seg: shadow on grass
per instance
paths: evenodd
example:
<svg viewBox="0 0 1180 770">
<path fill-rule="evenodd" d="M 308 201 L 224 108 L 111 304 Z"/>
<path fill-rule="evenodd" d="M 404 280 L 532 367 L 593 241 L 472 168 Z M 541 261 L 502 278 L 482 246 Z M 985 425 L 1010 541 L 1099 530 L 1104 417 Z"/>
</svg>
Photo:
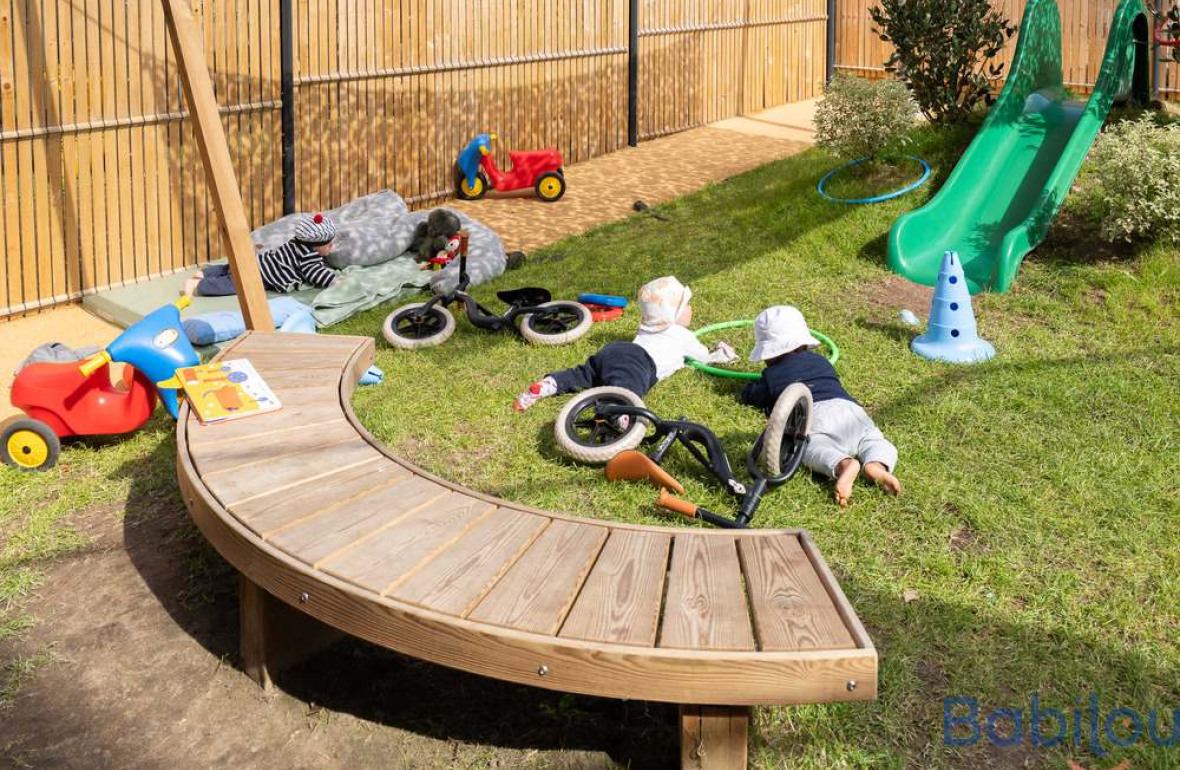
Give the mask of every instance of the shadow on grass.
<svg viewBox="0 0 1180 770">
<path fill-rule="evenodd" d="M 794 756 L 834 756 L 841 749 L 922 764 L 931 761 L 932 750 L 950 767 L 1025 766 L 1030 750 L 997 762 L 994 749 L 981 748 L 952 753 L 940 749 L 942 698 L 953 694 L 978 697 L 983 708 L 1027 704 L 1029 694 L 1039 691 L 1047 702 L 1068 706 L 1092 689 L 1084 671 L 1097 666 L 1125 684 L 1125 698 L 1144 692 L 1150 683 L 1176 682 L 1179 672 L 1153 658 L 1112 647 L 1061 628 L 1003 620 L 989 606 L 964 606 L 931 599 L 909 602 L 862 581 L 854 564 L 833 564 L 846 592 L 867 626 L 881 656 L 881 695 L 878 703 L 813 707 L 784 722 L 777 710 L 760 712 L 754 746 L 780 760 Z M 674 705 L 627 702 L 553 692 L 498 681 L 421 662 L 359 640 L 346 639 L 282 675 L 277 686 L 290 697 L 370 722 L 446 741 L 466 741 L 500 748 L 601 751 L 622 767 L 674 767 L 677 759 Z M 235 575 L 199 534 L 186 513 L 168 469 L 174 461 L 175 445 L 167 440 L 146 461 L 127 465 L 119 471 L 132 479 L 124 530 L 127 552 L 143 580 L 179 627 L 217 658 L 238 661 Z M 940 389 L 986 373 L 980 369 L 958 369 L 937 383 L 923 382 L 884 410 L 901 409 Z M 873 723 L 905 726 L 900 732 L 871 729 Z M 1070 361 L 1015 365 L 1029 370 Z"/>
<path fill-rule="evenodd" d="M 887 422 L 901 419 L 904 413 L 932 402 L 942 397 L 944 391 L 981 380 L 995 377 L 1005 372 L 1027 376 L 1050 372 L 1059 368 L 1076 366 L 1089 367 L 1106 363 L 1133 361 L 1139 359 L 1148 362 L 1157 360 L 1161 357 L 1180 354 L 1180 345 L 1151 349 L 1135 349 L 1106 354 L 1073 356 L 1060 358 L 1017 361 L 994 360 L 980 366 L 954 366 L 932 372 L 930 376 L 922 378 L 898 396 L 873 409 L 874 417 L 878 422 Z"/>
</svg>

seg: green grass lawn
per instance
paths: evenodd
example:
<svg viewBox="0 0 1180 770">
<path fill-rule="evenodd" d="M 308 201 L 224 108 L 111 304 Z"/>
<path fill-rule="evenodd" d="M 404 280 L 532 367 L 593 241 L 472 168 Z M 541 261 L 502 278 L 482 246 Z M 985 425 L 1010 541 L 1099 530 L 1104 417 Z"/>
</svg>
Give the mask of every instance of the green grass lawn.
<svg viewBox="0 0 1180 770">
<path fill-rule="evenodd" d="M 834 162 L 812 150 L 659 207 L 667 221 L 639 215 L 535 252 L 526 266 L 474 292 L 492 304 L 496 289 L 542 284 L 564 298 L 585 290 L 633 296 L 641 282 L 672 273 L 693 288 L 696 324 L 751 317 L 769 304 L 792 303 L 841 346 L 840 377 L 899 448 L 905 495 L 895 500 L 861 483 L 848 510 L 834 507 L 828 482 L 802 474 L 764 499 L 755 526 L 809 528 L 880 650 L 880 699 L 873 704 L 758 709 L 753 766 L 817 768 L 1064 767 L 1066 756 L 1100 768 L 1130 757 L 1133 769 L 1180 767 L 1180 755 L 1144 744 L 1095 759 L 1083 748 L 947 748 L 941 739 L 944 696 L 973 696 L 984 710 L 1006 706 L 1028 709 L 1030 696 L 1067 711 L 1097 692 L 1103 715 L 1117 707 L 1169 709 L 1162 730 L 1171 735 L 1171 708 L 1180 708 L 1180 550 L 1180 520 L 1175 483 L 1180 443 L 1180 256 L 1171 248 L 1110 249 L 1077 224 L 1056 227 L 1045 245 L 1026 262 L 1012 292 L 975 298 L 979 329 L 999 351 L 993 362 L 967 368 L 928 363 L 907 352 L 910 331 L 896 320 L 902 306 L 924 317 L 929 309 L 905 300 L 906 285 L 884 268 L 885 234 L 897 214 L 924 201 L 931 188 L 878 207 L 841 207 L 820 201 L 813 185 Z M 510 335 L 487 335 L 460 320 L 455 337 L 438 349 L 408 353 L 377 345 L 385 384 L 358 390 L 355 402 L 362 421 L 395 451 L 448 478 L 515 501 L 604 519 L 681 526 L 655 508 L 649 486 L 605 483 L 600 469 L 577 466 L 558 456 L 551 425 L 565 398 L 546 399 L 523 415 L 509 409 L 513 396 L 532 379 L 583 359 L 607 341 L 630 338 L 638 321 L 633 308 L 623 320 L 596 326 L 589 336 L 566 348 L 531 347 Z M 167 424 L 157 418 L 150 429 L 122 444 L 66 451 L 61 467 L 40 478 L 0 472 L 0 605 L 8 601 L 7 621 L 19 633 L 21 594 L 35 587 L 39 560 L 78 546 L 78 536 L 60 523 L 68 510 L 118 504 L 128 493 L 127 466 L 150 461 L 162 501 L 175 500 Z M 646 400 L 658 414 L 689 417 L 712 427 L 737 459 L 761 429 L 763 418 L 735 400 L 736 384 L 687 370 L 660 384 Z M 669 465 L 695 501 L 724 511 L 728 501 L 680 453 Z M 964 138 L 925 135 L 917 148 L 944 178 Z M 378 336 L 384 308 L 361 315 L 332 331 Z M 738 332 L 725 337 L 747 354 L 752 340 Z"/>
</svg>

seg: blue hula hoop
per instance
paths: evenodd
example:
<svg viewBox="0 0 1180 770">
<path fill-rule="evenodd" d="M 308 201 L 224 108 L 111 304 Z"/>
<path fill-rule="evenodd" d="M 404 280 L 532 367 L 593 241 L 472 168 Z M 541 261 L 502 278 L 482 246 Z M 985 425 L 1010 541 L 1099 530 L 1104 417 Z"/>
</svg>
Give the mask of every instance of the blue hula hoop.
<svg viewBox="0 0 1180 770">
<path fill-rule="evenodd" d="M 887 201 L 913 191 L 926 182 L 931 174 L 931 167 L 926 161 L 915 156 L 904 156 L 907 158 L 918 162 L 923 168 L 923 173 L 917 180 L 899 189 L 879 195 L 863 198 L 849 199 L 835 197 L 826 192 L 826 186 L 829 180 L 840 171 L 866 162 L 869 158 L 859 158 L 848 162 L 830 171 L 821 178 L 817 185 L 817 191 L 824 199 L 833 202 L 845 204 L 869 204 Z"/>
</svg>

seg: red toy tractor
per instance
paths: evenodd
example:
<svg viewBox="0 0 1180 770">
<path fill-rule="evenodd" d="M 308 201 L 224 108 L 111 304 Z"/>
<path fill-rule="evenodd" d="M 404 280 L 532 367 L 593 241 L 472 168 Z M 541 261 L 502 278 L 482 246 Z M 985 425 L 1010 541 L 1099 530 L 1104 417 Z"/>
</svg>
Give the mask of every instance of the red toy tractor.
<svg viewBox="0 0 1180 770">
<path fill-rule="evenodd" d="M 11 387 L 11 403 L 25 414 L 0 423 L 0 461 L 22 471 L 49 470 L 58 460 L 63 437 L 124 434 L 138 429 L 152 416 L 158 397 L 174 419 L 178 415 L 180 383 L 174 378 L 177 368 L 199 364 L 199 358 L 182 329 L 179 310 L 190 302 L 183 296 L 173 304 L 160 307 L 123 332 L 102 351 L 80 362 L 34 362 L 21 369 Z M 111 378 L 111 362 L 127 364 L 117 379 Z"/>
<path fill-rule="evenodd" d="M 533 187 L 538 198 L 545 202 L 556 202 L 562 198 L 566 190 L 562 154 L 555 148 L 532 151 L 509 151 L 509 157 L 513 167 L 507 171 L 501 171 L 496 165 L 491 152 L 491 142 L 497 138 L 495 134 L 483 133 L 476 136 L 459 154 L 455 169 L 457 197 L 464 200 L 477 200 L 483 198 L 490 189 L 503 192 Z"/>
</svg>

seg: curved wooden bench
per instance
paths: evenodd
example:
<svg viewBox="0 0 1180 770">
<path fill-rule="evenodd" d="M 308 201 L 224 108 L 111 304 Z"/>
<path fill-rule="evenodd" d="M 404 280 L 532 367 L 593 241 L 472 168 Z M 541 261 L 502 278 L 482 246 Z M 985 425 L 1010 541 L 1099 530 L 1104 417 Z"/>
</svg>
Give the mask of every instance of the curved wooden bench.
<svg viewBox="0 0 1180 770">
<path fill-rule="evenodd" d="M 205 536 L 243 576 L 243 657 L 263 681 L 282 625 L 268 620 L 270 595 L 330 627 L 421 659 L 499 679 L 589 695 L 691 704 L 683 713 L 685 766 L 744 767 L 747 706 L 874 699 L 876 692 L 877 652 L 808 534 L 802 531 L 726 531 L 646 527 L 583 519 L 525 507 L 477 493 L 434 476 L 389 452 L 356 421 L 349 402 L 356 381 L 373 359 L 373 341 L 369 338 L 248 333 L 222 356 L 249 359 L 285 405 L 278 412 L 204 427 L 185 409 L 178 427 L 178 477 L 188 509 Z"/>
</svg>

